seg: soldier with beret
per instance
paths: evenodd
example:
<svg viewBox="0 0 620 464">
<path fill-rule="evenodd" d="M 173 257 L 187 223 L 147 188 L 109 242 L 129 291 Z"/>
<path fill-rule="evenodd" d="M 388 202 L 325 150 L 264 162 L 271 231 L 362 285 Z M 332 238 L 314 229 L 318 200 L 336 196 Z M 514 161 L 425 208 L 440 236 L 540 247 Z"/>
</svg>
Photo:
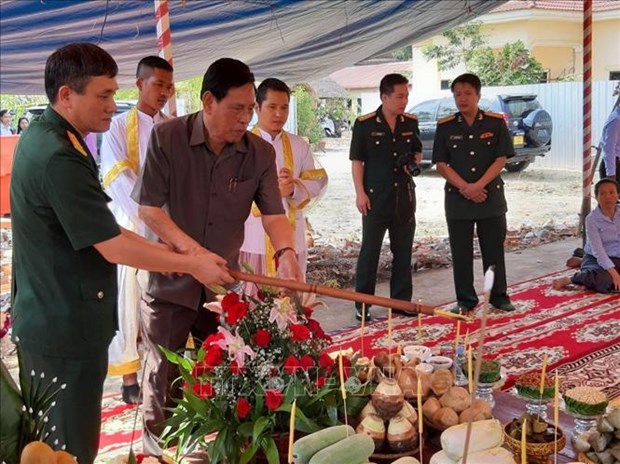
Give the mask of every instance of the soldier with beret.
<svg viewBox="0 0 620 464">
<path fill-rule="evenodd" d="M 415 116 L 404 112 L 408 101 L 409 90 L 407 78 L 399 74 L 387 74 L 380 82 L 380 95 L 382 104 L 375 112 L 358 117 L 354 125 L 349 157 L 352 161 L 352 173 L 356 195 L 356 205 L 362 216 L 362 242 L 356 270 L 356 291 L 374 295 L 378 262 L 385 233 L 388 232 L 393 256 L 390 286 L 390 297 L 410 302 L 412 295 L 411 254 L 415 227 L 415 184 L 411 176 L 421 159 L 422 146 L 418 136 L 418 123 Z M 362 303 L 356 303 L 356 319 L 362 320 Z M 366 319 L 371 318 L 367 307 Z"/>
<path fill-rule="evenodd" d="M 456 311 L 472 310 L 479 302 L 474 286 L 473 267 L 473 251 L 474 225 L 478 236 L 485 272 L 490 265 L 495 265 L 495 278 L 489 301 L 495 308 L 507 311 L 515 310 L 507 293 L 504 248 L 507 206 L 504 191 L 504 183 L 500 175 L 508 157 L 514 156 L 514 147 L 502 115 L 483 111 L 478 108 L 481 86 L 480 78 L 473 74 L 463 74 L 452 82 L 451 88 L 459 113 L 438 120 L 433 149 L 433 160 L 440 174 L 446 179 L 445 192 L 445 207 L 453 264 L 453 270 L 457 302 Z"/>
</svg>

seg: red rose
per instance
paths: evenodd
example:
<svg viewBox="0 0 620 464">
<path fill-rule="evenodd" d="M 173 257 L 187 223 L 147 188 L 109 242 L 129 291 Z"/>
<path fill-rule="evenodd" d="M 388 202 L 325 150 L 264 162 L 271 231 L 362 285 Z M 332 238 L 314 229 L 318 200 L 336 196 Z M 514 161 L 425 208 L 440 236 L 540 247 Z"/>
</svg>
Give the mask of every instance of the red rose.
<svg viewBox="0 0 620 464">
<path fill-rule="evenodd" d="M 192 377 L 196 378 L 197 379 L 201 378 L 204 374 L 210 371 L 210 369 L 204 361 L 200 361 L 196 363 L 192 369 Z"/>
<path fill-rule="evenodd" d="M 217 366 L 218 366 L 222 363 L 224 358 L 223 352 L 218 346 L 212 346 L 206 354 L 204 360 L 205 365 L 208 369 L 212 369 Z"/>
<path fill-rule="evenodd" d="M 254 341 L 258 347 L 265 347 L 269 344 L 271 340 L 271 336 L 269 330 L 259 329 L 254 336 Z"/>
<path fill-rule="evenodd" d="M 313 319 L 309 319 L 307 323 L 307 327 L 312 334 L 314 335 L 314 338 L 325 338 L 325 333 L 321 326 L 319 322 Z"/>
<path fill-rule="evenodd" d="M 301 368 L 299 360 L 293 355 L 289 355 L 284 362 L 283 367 L 285 372 L 292 375 L 294 374 L 296 370 Z"/>
<path fill-rule="evenodd" d="M 229 308 L 226 316 L 226 320 L 229 325 L 233 325 L 242 319 L 247 315 L 249 304 L 246 302 L 238 302 Z"/>
<path fill-rule="evenodd" d="M 310 339 L 310 332 L 306 326 L 302 324 L 291 324 L 290 328 L 291 330 L 291 339 L 296 342 L 301 342 Z"/>
<path fill-rule="evenodd" d="M 251 404 L 243 397 L 238 400 L 236 408 L 237 415 L 239 419 L 243 419 L 248 415 L 252 408 Z"/>
<path fill-rule="evenodd" d="M 244 370 L 244 368 L 240 368 L 236 360 L 232 360 L 230 364 L 230 369 L 233 375 L 237 375 L 241 374 Z"/>
<path fill-rule="evenodd" d="M 194 393 L 202 399 L 210 399 L 214 397 L 216 393 L 211 383 L 202 384 L 197 382 L 193 387 Z"/>
<path fill-rule="evenodd" d="M 315 362 L 311 356 L 309 355 L 305 355 L 299 360 L 299 364 L 302 370 L 307 371 L 311 368 L 315 366 Z"/>
<path fill-rule="evenodd" d="M 226 294 L 222 300 L 221 305 L 223 311 L 226 311 L 232 306 L 239 302 L 239 296 L 237 293 L 231 292 Z"/>
<path fill-rule="evenodd" d="M 321 353 L 319 357 L 319 366 L 324 369 L 327 369 L 334 365 L 334 360 L 326 353 Z"/>
<path fill-rule="evenodd" d="M 145 455 L 142 453 L 137 453 L 135 456 L 137 464 L 141 464 L 145 458 Z"/>
<path fill-rule="evenodd" d="M 217 333 L 209 335 L 205 340 L 201 346 L 205 349 L 209 349 L 212 345 L 214 343 L 224 339 L 224 335 L 220 332 L 217 332 Z"/>
<path fill-rule="evenodd" d="M 283 394 L 279 391 L 275 390 L 266 390 L 266 396 L 265 403 L 267 407 L 270 411 L 274 411 L 282 405 L 284 398 Z"/>
<path fill-rule="evenodd" d="M 312 308 L 305 306 L 302 309 L 304 314 L 306 318 L 310 318 L 311 317 L 313 312 Z"/>
<path fill-rule="evenodd" d="M 317 378 L 316 383 L 317 388 L 322 388 L 326 383 L 326 377 L 321 376 Z"/>
<path fill-rule="evenodd" d="M 343 371 L 344 377 L 346 380 L 350 377 L 352 369 L 351 366 L 351 362 L 350 358 L 346 356 L 342 356 Z"/>
</svg>

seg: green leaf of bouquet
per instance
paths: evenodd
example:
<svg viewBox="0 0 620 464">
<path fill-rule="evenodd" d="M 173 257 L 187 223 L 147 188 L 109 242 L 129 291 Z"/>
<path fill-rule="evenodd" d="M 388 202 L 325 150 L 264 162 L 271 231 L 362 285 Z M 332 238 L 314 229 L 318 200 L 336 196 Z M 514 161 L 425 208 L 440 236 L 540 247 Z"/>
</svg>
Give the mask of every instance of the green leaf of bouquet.
<svg viewBox="0 0 620 464">
<path fill-rule="evenodd" d="M 179 355 L 181 354 L 172 351 L 161 345 L 158 345 L 159 349 L 162 351 L 166 358 L 169 362 L 176 365 L 180 365 L 181 361 L 186 358 L 183 357 L 185 356 Z"/>
<path fill-rule="evenodd" d="M 261 449 L 262 448 L 267 458 L 269 464 L 280 464 L 280 459 L 277 447 L 275 442 L 272 437 L 265 437 L 262 443 Z"/>
<path fill-rule="evenodd" d="M 250 462 L 255 455 L 259 448 L 257 444 L 251 443 L 250 444 L 245 450 L 241 456 L 240 459 L 240 464 L 246 464 Z"/>
<path fill-rule="evenodd" d="M 245 437 L 249 437 L 252 435 L 253 427 L 253 423 L 251 422 L 244 422 L 238 427 L 238 431 L 240 435 Z"/>
<path fill-rule="evenodd" d="M 295 421 L 295 429 L 301 432 L 309 434 L 321 430 L 323 427 L 313 420 L 307 417 L 302 410 L 298 408 L 296 412 Z"/>
<path fill-rule="evenodd" d="M 189 409 L 194 411 L 199 414 L 203 415 L 207 415 L 208 405 L 207 400 L 200 399 L 198 396 L 191 392 L 187 391 L 185 394 Z"/>
<path fill-rule="evenodd" d="M 261 436 L 261 435 L 269 423 L 269 419 L 265 417 L 259 417 L 255 422 L 253 427 L 252 438 L 252 442 L 256 444 L 259 440 Z"/>
</svg>

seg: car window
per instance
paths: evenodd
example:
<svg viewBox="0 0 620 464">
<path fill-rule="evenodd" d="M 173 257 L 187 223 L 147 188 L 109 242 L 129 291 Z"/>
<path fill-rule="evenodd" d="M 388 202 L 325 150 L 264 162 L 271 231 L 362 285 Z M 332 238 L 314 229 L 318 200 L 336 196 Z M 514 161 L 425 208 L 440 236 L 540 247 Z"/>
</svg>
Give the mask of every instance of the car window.
<svg viewBox="0 0 620 464">
<path fill-rule="evenodd" d="M 496 103 L 495 105 L 496 102 L 490 99 L 486 98 L 481 98 L 478 105 L 481 110 L 486 111 L 497 112 L 498 110 Z"/>
<path fill-rule="evenodd" d="M 454 100 L 450 99 L 446 99 L 441 101 L 439 107 L 437 117 L 438 120 L 444 117 L 452 115 L 458 111 L 454 102 Z"/>
<path fill-rule="evenodd" d="M 522 99 L 511 99 L 504 102 L 508 108 L 510 114 L 517 117 L 523 117 L 523 115 L 529 113 L 534 110 L 542 108 L 537 99 L 530 99 L 526 100 Z"/>
<path fill-rule="evenodd" d="M 433 100 L 429 101 L 423 102 L 411 108 L 408 112 L 416 115 L 418 119 L 418 122 L 430 122 L 434 121 L 435 110 L 437 105 L 437 100 Z"/>
</svg>

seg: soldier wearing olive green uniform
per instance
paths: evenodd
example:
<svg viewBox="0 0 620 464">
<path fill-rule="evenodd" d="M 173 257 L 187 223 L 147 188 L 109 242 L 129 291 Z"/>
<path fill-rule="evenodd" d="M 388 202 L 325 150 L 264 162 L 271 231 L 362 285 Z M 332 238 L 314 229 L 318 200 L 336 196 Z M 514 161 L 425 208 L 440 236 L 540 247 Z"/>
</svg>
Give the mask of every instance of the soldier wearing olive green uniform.
<svg viewBox="0 0 620 464">
<path fill-rule="evenodd" d="M 44 376 L 40 383 L 47 386 L 56 377 L 58 385 L 66 383 L 66 389 L 60 392 L 50 412 L 48 430 L 55 426 L 48 443 L 58 440 L 58 448 L 63 445 L 83 463 L 94 462 L 98 445 L 102 389 L 107 370 L 107 348 L 117 328 L 116 311 L 117 292 L 116 265 L 110 263 L 92 246 L 121 234 L 120 230 L 107 205 L 109 199 L 100 186 L 97 166 L 80 133 L 49 106 L 39 118 L 34 120 L 20 140 L 14 158 L 11 187 L 11 209 L 13 228 L 13 290 L 14 338 L 18 346 L 21 360 L 20 375 L 29 377 L 32 370 L 37 377 Z M 23 386 L 31 383 L 24 378 Z"/>
<path fill-rule="evenodd" d="M 506 233 L 506 217 L 507 207 L 504 191 L 504 183 L 499 174 L 485 186 L 487 196 L 484 202 L 475 202 L 462 195 L 457 187 L 447 182 L 445 186 L 445 207 L 453 264 L 453 270 L 458 307 L 465 309 L 473 309 L 479 302 L 474 286 L 473 267 L 473 247 L 474 225 L 478 236 L 485 271 L 491 265 L 495 265 L 495 278 L 489 303 L 498 308 L 510 310 L 510 301 L 507 294 L 506 277 L 503 246 Z M 474 183 L 480 179 L 498 158 L 514 156 L 514 147 L 502 115 L 482 111 L 478 109 L 473 125 L 469 126 L 460 113 L 438 120 L 433 149 L 433 163 L 445 163 L 455 171 L 466 183 Z"/>
<path fill-rule="evenodd" d="M 415 229 L 415 184 L 411 176 L 398 163 L 399 157 L 407 157 L 412 160 L 415 153 L 421 153 L 422 147 L 419 137 L 418 123 L 415 115 L 404 113 L 397 116 L 395 128 L 393 132 L 385 120 L 381 105 L 375 112 L 358 117 L 354 125 L 350 150 L 350 160 L 362 161 L 364 165 L 363 185 L 371 206 L 366 216 L 362 216 L 362 243 L 357 263 L 355 288 L 358 293 L 375 294 L 378 261 L 386 230 L 389 235 L 391 251 L 393 255 L 390 284 L 390 298 L 411 301 L 412 289 L 411 261 L 413 240 Z M 359 318 L 361 303 L 356 303 Z"/>
</svg>

